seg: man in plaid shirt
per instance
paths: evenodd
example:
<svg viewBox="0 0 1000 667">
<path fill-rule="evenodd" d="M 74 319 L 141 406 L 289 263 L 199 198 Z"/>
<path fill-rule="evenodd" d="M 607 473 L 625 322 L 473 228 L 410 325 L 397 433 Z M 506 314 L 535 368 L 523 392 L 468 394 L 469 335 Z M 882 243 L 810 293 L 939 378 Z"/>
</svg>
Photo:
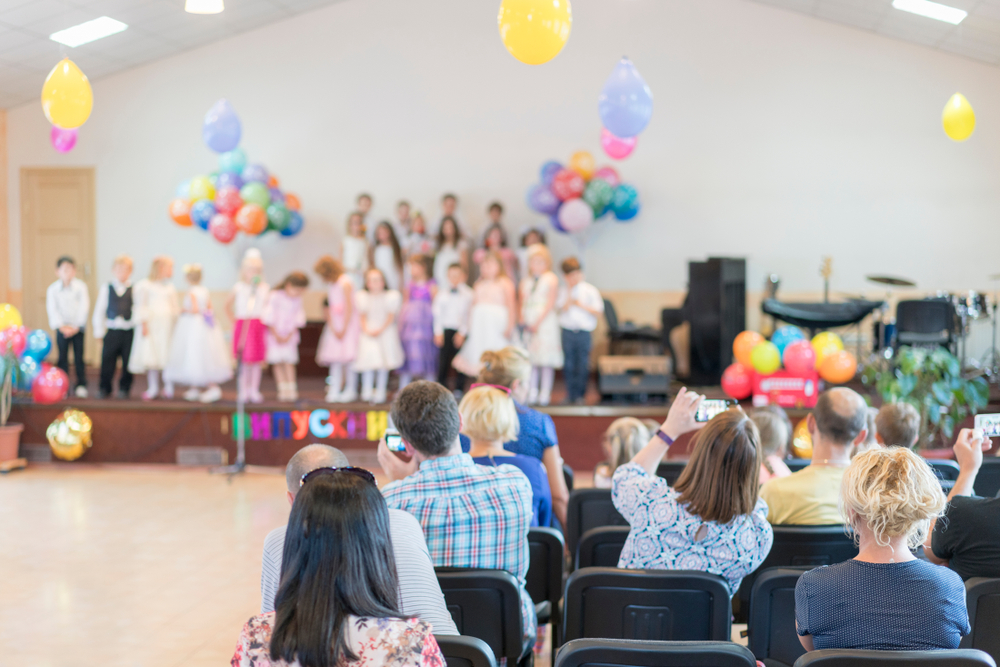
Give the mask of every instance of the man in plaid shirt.
<svg viewBox="0 0 1000 667">
<path fill-rule="evenodd" d="M 528 532 L 532 517 L 532 490 L 529 480 L 518 468 L 508 465 L 489 467 L 476 465 L 470 455 L 462 453 L 459 440 L 460 416 L 454 397 L 444 386 L 432 382 L 419 381 L 408 384 L 396 397 L 391 408 L 392 422 L 403 438 L 409 460 L 405 461 L 387 449 L 384 439 L 378 444 L 378 460 L 391 482 L 382 489 L 388 507 L 410 512 L 421 523 L 434 566 L 507 570 L 519 581 L 526 652 L 534 644 L 537 622 L 534 605 L 525 588 L 525 579 L 529 564 Z"/>
</svg>

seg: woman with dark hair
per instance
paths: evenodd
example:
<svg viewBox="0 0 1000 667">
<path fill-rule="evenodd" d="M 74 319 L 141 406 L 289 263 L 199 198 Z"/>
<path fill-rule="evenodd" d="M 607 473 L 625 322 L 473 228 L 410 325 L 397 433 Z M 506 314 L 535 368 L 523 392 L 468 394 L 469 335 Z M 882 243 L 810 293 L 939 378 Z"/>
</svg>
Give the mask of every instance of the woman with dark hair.
<svg viewBox="0 0 1000 667">
<path fill-rule="evenodd" d="M 706 424 L 695 422 L 695 415 L 704 397 L 682 388 L 675 399 L 663 424 L 642 450 L 627 464 L 617 469 L 612 479 L 612 500 L 631 527 L 618 564 L 619 568 L 701 570 L 719 575 L 726 579 L 731 594 L 737 590 L 743 577 L 760 566 L 772 546 L 773 532 L 767 520 L 767 504 L 758 496 L 758 480 L 761 463 L 759 433 L 754 423 L 740 409 L 731 409 L 716 416 Z M 656 475 L 656 469 L 671 444 L 683 433 L 703 427 L 695 439 L 690 459 L 673 488 Z"/>
<path fill-rule="evenodd" d="M 400 619 L 396 568 L 390 539 L 388 509 L 371 473 L 360 468 L 319 468 L 302 477 L 302 488 L 295 498 L 285 539 L 280 582 L 274 612 L 253 617 L 245 624 L 230 667 L 330 667 L 359 664 L 375 664 L 396 667 L 443 667 L 444 661 L 429 624 L 416 618 Z"/>
</svg>

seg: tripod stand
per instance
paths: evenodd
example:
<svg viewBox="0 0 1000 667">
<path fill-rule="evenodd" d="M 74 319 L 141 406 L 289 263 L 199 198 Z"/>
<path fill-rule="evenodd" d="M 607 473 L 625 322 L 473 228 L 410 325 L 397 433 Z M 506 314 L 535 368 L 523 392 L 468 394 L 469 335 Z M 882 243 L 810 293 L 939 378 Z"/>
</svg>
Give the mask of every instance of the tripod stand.
<svg viewBox="0 0 1000 667">
<path fill-rule="evenodd" d="M 997 347 L 998 313 L 997 286 L 997 282 L 1000 281 L 1000 274 L 995 274 L 989 277 L 994 284 L 994 295 L 992 317 L 992 341 L 991 349 L 985 354 L 980 366 L 980 370 L 988 376 L 989 382 L 996 383 L 1000 383 L 1000 352 Z"/>
</svg>

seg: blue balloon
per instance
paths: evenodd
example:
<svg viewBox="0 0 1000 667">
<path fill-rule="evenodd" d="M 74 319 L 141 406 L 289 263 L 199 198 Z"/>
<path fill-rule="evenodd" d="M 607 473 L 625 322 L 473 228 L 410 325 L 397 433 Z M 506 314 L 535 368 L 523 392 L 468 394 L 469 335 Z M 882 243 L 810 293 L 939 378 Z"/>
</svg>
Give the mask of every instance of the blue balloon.
<svg viewBox="0 0 1000 667">
<path fill-rule="evenodd" d="M 266 184 L 268 181 L 268 172 L 262 165 L 256 164 L 252 164 L 245 167 L 242 172 L 242 177 L 245 183 L 258 182 Z"/>
<path fill-rule="evenodd" d="M 25 349 L 21 356 L 26 357 L 31 357 L 40 362 L 46 358 L 52 348 L 52 343 L 46 331 L 37 329 L 30 332 L 27 336 L 27 340 Z"/>
<path fill-rule="evenodd" d="M 36 377 L 40 374 L 42 369 L 41 362 L 32 357 L 24 356 L 19 362 L 17 370 L 17 387 L 23 390 L 27 391 L 31 390 L 32 384 Z"/>
<path fill-rule="evenodd" d="M 558 220 L 558 214 L 557 212 L 550 216 L 550 222 L 555 230 L 563 234 L 569 233 L 567 231 Z"/>
<path fill-rule="evenodd" d="M 616 187 L 610 208 L 617 220 L 622 221 L 630 220 L 638 214 L 640 206 L 638 194 L 633 186 L 626 184 L 621 184 Z"/>
<path fill-rule="evenodd" d="M 218 174 L 216 186 L 217 190 L 227 187 L 232 187 L 238 190 L 244 185 L 242 177 L 237 173 L 223 171 Z"/>
<path fill-rule="evenodd" d="M 216 214 L 215 204 L 208 200 L 199 200 L 190 208 L 190 216 L 195 225 L 207 231 L 210 219 Z"/>
<path fill-rule="evenodd" d="M 301 215 L 298 211 L 291 211 L 288 225 L 280 231 L 281 236 L 289 237 L 297 235 L 302 230 L 304 223 L 304 221 Z"/>
<path fill-rule="evenodd" d="M 540 168 L 540 180 L 543 185 L 547 187 L 551 186 L 551 184 L 555 176 L 563 167 L 558 161 L 548 161 Z"/>
<path fill-rule="evenodd" d="M 210 149 L 218 153 L 223 153 L 233 150 L 238 146 L 241 136 L 241 123 L 235 112 L 227 100 L 221 99 L 212 106 L 205 116 L 202 131 L 203 141 Z"/>
<path fill-rule="evenodd" d="M 225 153 L 219 156 L 218 166 L 220 172 L 227 172 L 235 174 L 240 174 L 246 166 L 247 162 L 247 157 L 244 150 L 238 147 L 233 150 Z"/>
<path fill-rule="evenodd" d="M 181 199 L 187 200 L 190 199 L 190 186 L 191 182 L 189 178 L 179 184 L 176 191 L 176 196 Z"/>
<path fill-rule="evenodd" d="M 775 331 L 772 335 L 771 342 L 778 348 L 779 354 L 782 358 L 786 347 L 796 341 L 805 339 L 805 336 L 799 328 L 792 326 L 782 326 Z"/>
<path fill-rule="evenodd" d="M 553 194 L 549 188 L 541 184 L 537 184 L 530 187 L 527 193 L 526 199 L 528 204 L 531 209 L 539 213 L 551 216 L 557 212 L 561 204 L 560 200 Z"/>
<path fill-rule="evenodd" d="M 275 202 L 283 204 L 285 203 L 285 195 L 279 188 L 275 187 L 268 190 L 270 194 L 272 203 Z"/>
<path fill-rule="evenodd" d="M 599 98 L 599 114 L 605 128 L 615 136 L 621 138 L 636 137 L 647 125 L 652 115 L 652 95 L 650 89 L 634 66 L 627 58 L 623 58 L 616 67 L 604 86 Z"/>
</svg>

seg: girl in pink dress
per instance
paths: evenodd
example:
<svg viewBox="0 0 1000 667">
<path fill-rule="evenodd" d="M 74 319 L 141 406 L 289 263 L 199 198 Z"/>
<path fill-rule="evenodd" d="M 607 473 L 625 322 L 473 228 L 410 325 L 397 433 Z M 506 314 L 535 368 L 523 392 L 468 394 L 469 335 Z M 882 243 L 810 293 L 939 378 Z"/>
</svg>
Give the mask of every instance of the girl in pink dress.
<svg viewBox="0 0 1000 667">
<path fill-rule="evenodd" d="M 264 401 L 260 391 L 262 365 L 266 357 L 265 327 L 261 320 L 270 288 L 263 279 L 263 262 L 259 249 L 251 248 L 246 251 L 241 264 L 240 279 L 234 286 L 226 303 L 227 314 L 234 320 L 233 347 L 234 356 L 240 368 L 238 380 L 238 392 L 241 400 L 257 403 Z"/>
<path fill-rule="evenodd" d="M 302 301 L 302 296 L 309 284 L 309 278 L 302 272 L 292 272 L 280 283 L 271 290 L 261 321 L 268 327 L 266 339 L 266 360 L 272 367 L 278 391 L 278 401 L 294 401 L 298 400 L 296 366 L 299 360 L 298 348 L 300 340 L 300 329 L 306 325 L 306 316 Z"/>
<path fill-rule="evenodd" d="M 320 258 L 313 269 L 327 284 L 328 317 L 319 342 L 316 360 L 318 365 L 329 367 L 326 402 L 350 402 L 357 399 L 357 377 L 352 365 L 357 355 L 360 332 L 360 316 L 355 304 L 353 280 L 339 261 L 328 255 Z"/>
<path fill-rule="evenodd" d="M 400 338 L 405 352 L 405 365 L 400 369 L 399 380 L 399 389 L 405 387 L 414 376 L 434 382 L 437 376 L 438 349 L 434 342 L 432 303 L 438 289 L 431 276 L 434 264 L 429 256 L 421 254 L 410 255 L 408 265 L 411 278 L 404 292 L 404 303 L 400 316 Z"/>
</svg>

